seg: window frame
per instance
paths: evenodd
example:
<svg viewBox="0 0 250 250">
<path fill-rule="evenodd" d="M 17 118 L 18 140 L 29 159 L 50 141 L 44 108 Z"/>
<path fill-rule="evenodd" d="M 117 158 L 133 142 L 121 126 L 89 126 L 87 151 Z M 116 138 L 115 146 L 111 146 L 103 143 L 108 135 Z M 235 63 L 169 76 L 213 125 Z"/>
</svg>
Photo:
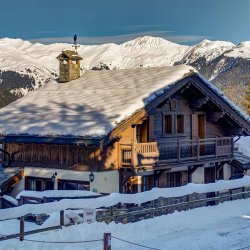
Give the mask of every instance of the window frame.
<svg viewBox="0 0 250 250">
<path fill-rule="evenodd" d="M 163 117 L 163 134 L 167 135 L 171 135 L 174 134 L 175 130 L 174 132 L 174 116 L 171 114 L 164 114 Z M 166 132 L 166 118 L 167 116 L 171 117 L 171 133 Z"/>
<path fill-rule="evenodd" d="M 183 114 L 176 114 L 175 117 L 176 121 L 175 122 L 175 130 L 176 134 L 184 134 L 185 132 L 185 115 Z M 182 117 L 183 121 L 182 119 L 182 132 L 178 132 L 178 116 Z"/>
<path fill-rule="evenodd" d="M 184 113 L 180 112 L 171 113 L 169 112 L 162 112 L 162 137 L 168 137 L 185 136 L 186 134 L 186 127 L 185 129 L 186 115 Z M 172 118 L 172 133 L 166 133 L 165 130 L 166 123 L 165 116 L 171 116 Z M 177 130 L 177 117 L 179 116 L 183 116 L 183 131 L 182 133 L 178 133 Z"/>
</svg>

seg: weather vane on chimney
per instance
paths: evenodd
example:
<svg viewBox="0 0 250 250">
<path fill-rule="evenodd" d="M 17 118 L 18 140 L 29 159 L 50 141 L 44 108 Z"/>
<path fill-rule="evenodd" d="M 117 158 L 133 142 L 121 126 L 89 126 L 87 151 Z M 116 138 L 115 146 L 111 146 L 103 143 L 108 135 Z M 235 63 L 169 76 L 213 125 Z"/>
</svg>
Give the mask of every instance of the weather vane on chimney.
<svg viewBox="0 0 250 250">
<path fill-rule="evenodd" d="M 77 36 L 75 33 L 74 38 L 74 44 L 75 45 L 71 46 L 75 48 L 75 52 L 77 53 L 77 47 L 78 49 L 79 45 L 77 45 Z"/>
</svg>

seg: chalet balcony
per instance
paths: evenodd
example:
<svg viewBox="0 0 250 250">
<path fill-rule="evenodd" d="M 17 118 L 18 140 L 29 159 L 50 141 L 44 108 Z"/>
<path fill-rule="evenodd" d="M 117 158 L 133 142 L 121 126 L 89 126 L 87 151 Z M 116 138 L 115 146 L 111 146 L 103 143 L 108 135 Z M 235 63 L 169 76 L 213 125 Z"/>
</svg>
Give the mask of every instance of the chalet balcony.
<svg viewBox="0 0 250 250">
<path fill-rule="evenodd" d="M 158 144 L 158 142 L 138 143 L 130 145 L 121 145 L 121 167 L 131 167 L 155 166 L 165 164 L 169 165 L 189 163 L 200 162 L 208 160 L 212 160 L 230 158 L 233 156 L 233 137 L 220 137 L 218 138 L 197 139 L 193 140 L 184 140 L 170 141 L 166 144 Z"/>
</svg>

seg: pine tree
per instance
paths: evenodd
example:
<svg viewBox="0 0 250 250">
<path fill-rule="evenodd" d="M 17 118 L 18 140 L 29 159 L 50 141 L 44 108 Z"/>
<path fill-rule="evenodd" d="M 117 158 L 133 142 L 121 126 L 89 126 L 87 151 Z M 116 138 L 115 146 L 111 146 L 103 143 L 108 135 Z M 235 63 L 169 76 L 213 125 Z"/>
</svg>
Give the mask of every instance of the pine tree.
<svg viewBox="0 0 250 250">
<path fill-rule="evenodd" d="M 244 97 L 243 104 L 242 102 L 244 109 L 249 116 L 250 114 L 250 79 L 247 85 L 247 88 L 246 93 Z"/>
</svg>

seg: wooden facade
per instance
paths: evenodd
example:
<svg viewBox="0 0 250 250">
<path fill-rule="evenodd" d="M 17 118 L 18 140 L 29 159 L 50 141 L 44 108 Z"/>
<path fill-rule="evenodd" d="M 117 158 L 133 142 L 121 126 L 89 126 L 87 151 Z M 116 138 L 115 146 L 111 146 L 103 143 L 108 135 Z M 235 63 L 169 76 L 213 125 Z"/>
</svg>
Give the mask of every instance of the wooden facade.
<svg viewBox="0 0 250 250">
<path fill-rule="evenodd" d="M 73 145 L 60 145 L 21 143 L 3 143 L 3 148 L 4 152 L 9 152 L 3 154 L 3 164 L 7 165 L 8 163 L 12 166 L 35 166 L 51 168 L 66 169 L 80 170 L 87 171 L 87 170 L 98 171 L 100 166 L 100 149 L 94 146 L 90 147 Z"/>
<path fill-rule="evenodd" d="M 250 125 L 248 121 L 233 109 L 221 98 L 205 85 L 200 78 L 195 76 L 188 76 L 179 82 L 176 86 L 136 113 L 120 124 L 96 145 L 80 145 L 76 143 L 71 145 L 59 145 L 52 143 L 7 142 L 3 140 L 3 159 L 5 165 L 53 168 L 89 171 L 120 170 L 120 192 L 137 192 L 149 189 L 155 186 L 168 187 L 182 185 L 190 182 L 190 177 L 197 169 L 208 164 L 213 170 L 207 168 L 205 172 L 206 182 L 213 181 L 218 178 L 223 178 L 221 171 L 223 164 L 230 164 L 234 157 L 233 151 L 234 147 L 233 137 L 243 135 L 250 135 Z"/>
</svg>

